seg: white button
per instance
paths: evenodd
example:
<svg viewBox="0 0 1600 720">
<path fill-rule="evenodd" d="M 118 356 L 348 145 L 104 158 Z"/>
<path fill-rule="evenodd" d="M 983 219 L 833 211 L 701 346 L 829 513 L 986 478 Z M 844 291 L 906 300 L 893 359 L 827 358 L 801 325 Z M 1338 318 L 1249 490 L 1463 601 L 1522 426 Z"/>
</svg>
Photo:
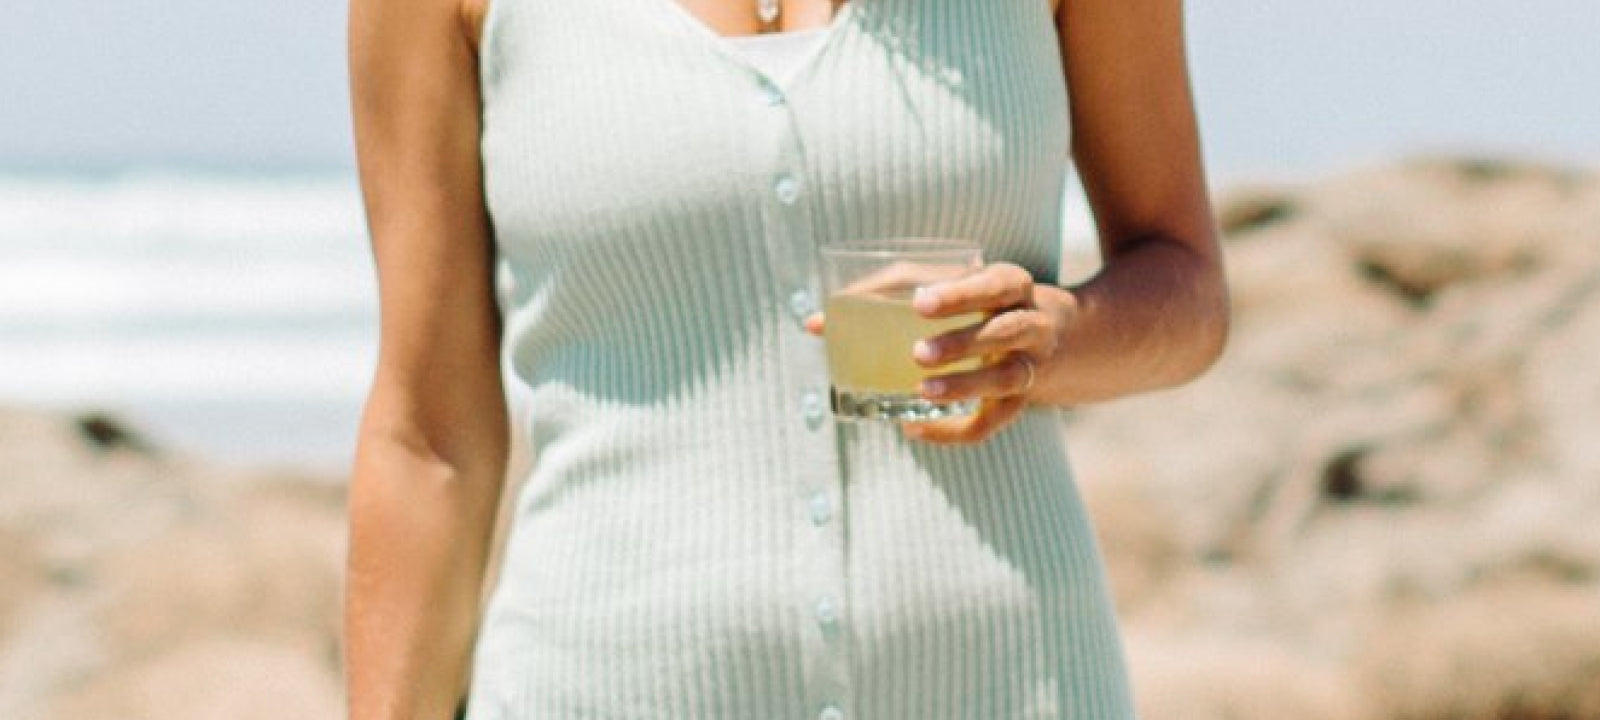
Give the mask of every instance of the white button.
<svg viewBox="0 0 1600 720">
<path fill-rule="evenodd" d="M 764 99 L 769 106 L 775 106 L 783 104 L 786 100 L 782 89 L 773 84 L 770 80 L 763 78 L 760 83 Z"/>
<path fill-rule="evenodd" d="M 804 319 L 816 311 L 816 304 L 810 292 L 806 290 L 797 290 L 789 296 L 789 309 L 796 319 Z"/>
<path fill-rule="evenodd" d="M 813 429 L 820 426 L 827 413 L 820 391 L 808 390 L 801 397 L 801 410 L 808 426 Z"/>
<path fill-rule="evenodd" d="M 818 720 L 845 720 L 845 715 L 843 711 L 835 705 L 830 704 L 823 707 L 818 716 Z"/>
<path fill-rule="evenodd" d="M 820 624 L 825 627 L 831 627 L 839 621 L 838 610 L 830 598 L 823 598 L 816 603 L 814 610 L 815 617 Z"/>
<path fill-rule="evenodd" d="M 778 179 L 774 187 L 775 194 L 778 200 L 785 204 L 792 204 L 798 199 L 800 192 L 800 181 L 792 175 L 785 174 Z"/>
<path fill-rule="evenodd" d="M 833 514 L 832 504 L 825 492 L 817 492 L 811 498 L 809 502 L 810 518 L 814 525 L 821 526 L 829 522 Z"/>
</svg>

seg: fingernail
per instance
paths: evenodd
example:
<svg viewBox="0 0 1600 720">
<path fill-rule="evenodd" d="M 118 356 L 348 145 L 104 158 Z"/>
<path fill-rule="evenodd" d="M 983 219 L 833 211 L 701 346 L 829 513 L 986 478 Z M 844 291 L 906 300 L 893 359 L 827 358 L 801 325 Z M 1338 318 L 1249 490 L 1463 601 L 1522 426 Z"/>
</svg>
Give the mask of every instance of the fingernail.
<svg viewBox="0 0 1600 720">
<path fill-rule="evenodd" d="M 915 309 L 922 312 L 931 312 L 937 307 L 939 299 L 936 292 L 930 288 L 925 287 L 917 287 L 914 291 L 912 299 L 912 304 Z"/>
<path fill-rule="evenodd" d="M 928 379 L 921 382 L 923 395 L 938 396 L 943 394 L 948 390 L 946 381 L 938 379 Z"/>
<path fill-rule="evenodd" d="M 912 354 L 914 358 L 919 361 L 927 363 L 934 362 L 938 356 L 938 352 L 933 344 L 925 340 L 919 340 L 913 344 Z"/>
</svg>

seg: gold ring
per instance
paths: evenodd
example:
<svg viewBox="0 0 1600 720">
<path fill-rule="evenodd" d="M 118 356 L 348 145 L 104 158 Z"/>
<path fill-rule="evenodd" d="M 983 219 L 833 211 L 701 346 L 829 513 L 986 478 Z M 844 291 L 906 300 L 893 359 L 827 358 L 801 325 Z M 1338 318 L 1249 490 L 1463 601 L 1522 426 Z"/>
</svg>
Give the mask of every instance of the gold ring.
<svg viewBox="0 0 1600 720">
<path fill-rule="evenodd" d="M 1019 394 L 1027 393 L 1033 387 L 1036 377 L 1036 373 L 1035 362 L 1031 356 L 1019 353 L 1017 357 L 1027 370 L 1027 379 L 1020 393 Z"/>
</svg>

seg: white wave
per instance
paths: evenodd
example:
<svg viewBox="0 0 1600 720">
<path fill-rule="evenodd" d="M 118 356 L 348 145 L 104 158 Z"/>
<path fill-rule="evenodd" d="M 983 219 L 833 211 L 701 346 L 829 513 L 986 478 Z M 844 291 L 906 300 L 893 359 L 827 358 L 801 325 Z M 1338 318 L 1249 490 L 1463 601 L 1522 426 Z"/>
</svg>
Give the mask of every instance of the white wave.
<svg viewBox="0 0 1600 720">
<path fill-rule="evenodd" d="M 184 338 L 160 337 L 76 337 L 39 341 L 24 347 L 0 348 L 0 396 L 12 401 L 51 405 L 66 403 L 157 403 L 267 400 L 321 402 L 333 399 L 355 400 L 364 393 L 372 375 L 376 354 L 375 335 L 355 333 L 347 336 L 301 339 L 274 337 L 205 336 Z"/>
<path fill-rule="evenodd" d="M 337 258 L 360 257 L 365 251 L 363 218 L 355 177 L 343 175 L 303 178 L 227 178 L 157 174 L 144 174 L 90 179 L 55 177 L 0 177 L 0 248 L 10 253 L 71 250 L 116 253 L 133 248 L 145 253 L 243 253 L 247 257 L 294 255 Z"/>
<path fill-rule="evenodd" d="M 126 262 L 93 257 L 75 258 L 58 255 L 40 258 L 23 258 L 0 265 L 0 329 L 9 324 L 81 322 L 105 325 L 136 317 L 168 316 L 217 319 L 233 316 L 312 314 L 335 312 L 351 315 L 375 315 L 376 287 L 371 271 L 361 263 L 314 262 L 291 259 L 241 260 L 230 262 L 179 257 Z"/>
<path fill-rule="evenodd" d="M 151 422 L 179 445 L 230 455 L 251 447 L 263 459 L 298 461 L 332 458 L 347 444 L 353 418 L 372 375 L 376 349 L 376 290 L 354 176 L 275 178 L 135 174 L 97 178 L 0 176 L 0 400 L 50 407 L 114 407 Z"/>
</svg>

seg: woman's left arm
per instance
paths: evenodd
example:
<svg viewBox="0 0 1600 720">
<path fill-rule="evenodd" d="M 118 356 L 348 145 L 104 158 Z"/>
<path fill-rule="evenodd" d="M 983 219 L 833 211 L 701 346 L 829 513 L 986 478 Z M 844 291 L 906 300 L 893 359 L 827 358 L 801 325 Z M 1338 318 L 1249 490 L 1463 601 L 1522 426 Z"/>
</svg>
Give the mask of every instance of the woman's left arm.
<svg viewBox="0 0 1600 720">
<path fill-rule="evenodd" d="M 1177 385 L 1197 377 L 1219 357 L 1228 333 L 1229 305 L 1221 254 L 1205 184 L 1185 53 L 1182 0 L 1063 0 L 1055 19 L 1071 100 L 1074 157 L 1099 228 L 1103 267 L 1092 279 L 1072 288 L 1034 282 L 1023 268 L 998 262 L 967 278 L 929 289 L 916 299 L 919 311 L 931 317 L 981 310 L 997 313 L 984 324 L 919 343 L 916 359 L 929 367 L 972 355 L 1004 358 L 981 370 L 934 379 L 923 388 L 933 398 L 983 397 L 983 409 L 969 420 L 905 425 L 907 434 L 940 444 L 981 442 L 1013 419 L 1028 402 L 1072 406 Z"/>
</svg>

